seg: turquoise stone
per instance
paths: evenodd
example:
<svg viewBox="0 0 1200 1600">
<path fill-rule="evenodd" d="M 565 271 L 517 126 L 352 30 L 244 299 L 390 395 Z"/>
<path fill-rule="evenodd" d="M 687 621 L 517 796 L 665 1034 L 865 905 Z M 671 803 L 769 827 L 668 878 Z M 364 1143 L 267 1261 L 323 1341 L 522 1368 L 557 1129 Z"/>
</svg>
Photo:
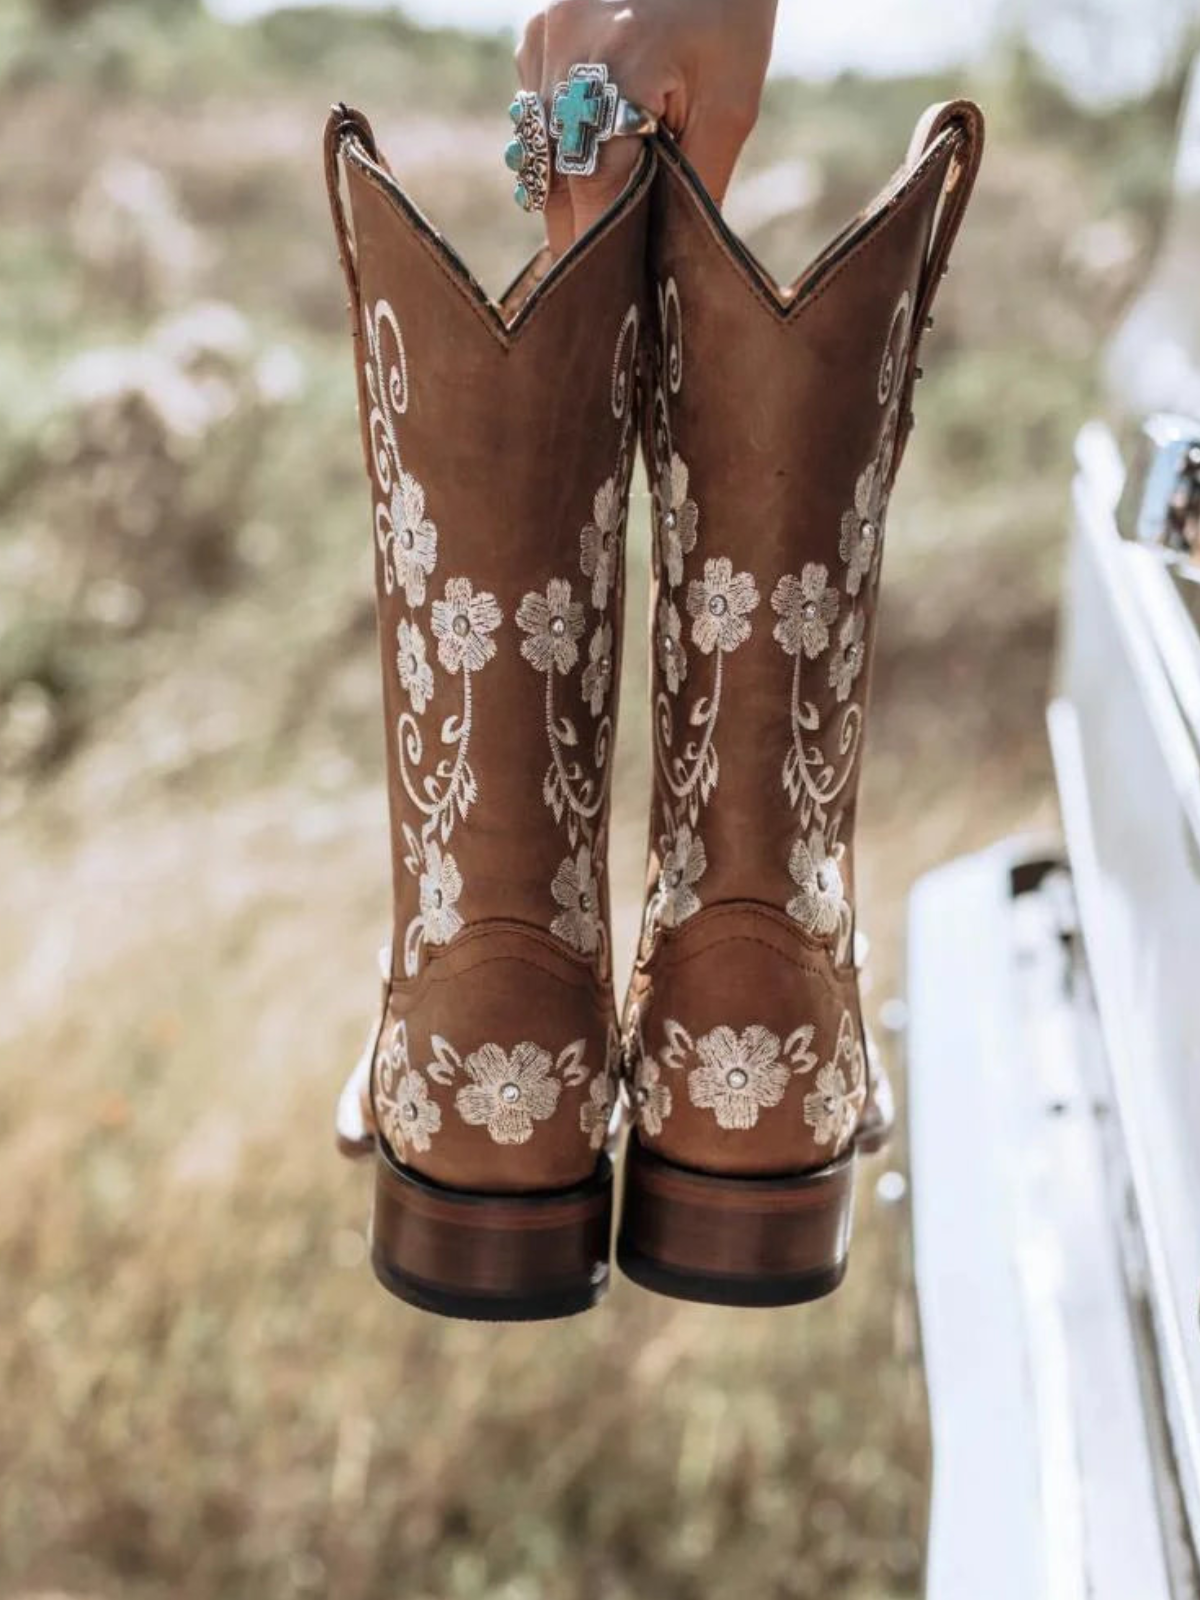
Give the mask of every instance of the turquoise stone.
<svg viewBox="0 0 1200 1600">
<path fill-rule="evenodd" d="M 529 198 L 527 190 L 524 184 L 519 182 L 514 186 L 513 197 L 516 203 L 524 209 L 528 209 L 529 203 Z"/>
<path fill-rule="evenodd" d="M 509 169 L 515 172 L 519 171 L 524 161 L 524 150 L 520 141 L 515 139 L 506 146 L 504 156 L 505 162 Z"/>
<path fill-rule="evenodd" d="M 565 153 L 572 157 L 582 157 L 586 151 L 593 132 L 600 124 L 602 113 L 599 87 L 594 81 L 574 79 L 554 97 L 554 112 L 562 130 L 561 140 Z"/>
<path fill-rule="evenodd" d="M 522 117 L 523 109 L 520 101 L 514 99 L 511 103 L 508 109 L 509 115 L 514 124 L 519 123 Z"/>
</svg>

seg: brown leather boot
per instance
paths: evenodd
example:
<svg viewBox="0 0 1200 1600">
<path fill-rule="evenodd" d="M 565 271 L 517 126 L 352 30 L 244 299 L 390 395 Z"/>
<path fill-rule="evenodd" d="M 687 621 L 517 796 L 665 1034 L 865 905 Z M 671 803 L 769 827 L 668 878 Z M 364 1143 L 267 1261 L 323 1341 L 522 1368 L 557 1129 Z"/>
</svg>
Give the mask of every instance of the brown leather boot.
<svg viewBox="0 0 1200 1600">
<path fill-rule="evenodd" d="M 645 229 L 656 156 L 650 150 L 610 213 L 558 263 L 534 262 L 500 306 L 487 297 L 452 250 L 397 187 L 361 114 L 336 107 L 326 130 L 326 166 L 342 261 L 350 289 L 366 464 L 372 487 L 394 882 L 394 936 L 371 1063 L 371 1124 L 378 1142 L 372 1261 L 383 1284 L 406 1301 L 446 1314 L 508 1320 L 569 1314 L 593 1304 L 607 1280 L 612 1172 L 604 1147 L 615 1097 L 619 1049 L 612 990 L 606 857 L 628 482 L 637 443 L 637 368 L 644 321 Z"/>
<path fill-rule="evenodd" d="M 927 113 L 907 162 L 880 197 L 790 290 L 781 290 L 731 233 L 678 150 L 662 141 L 648 247 L 657 286 L 659 341 L 646 432 L 655 514 L 654 795 L 645 933 L 626 1012 L 627 1059 L 638 1129 L 630 1144 L 618 1258 L 626 1273 L 648 1287 L 684 1298 L 743 1305 L 796 1303 L 834 1289 L 847 1266 L 856 1139 L 869 1091 L 869 1069 L 854 963 L 853 831 L 884 523 L 890 494 L 909 429 L 920 339 L 975 177 L 983 140 L 980 112 L 962 101 Z"/>
</svg>

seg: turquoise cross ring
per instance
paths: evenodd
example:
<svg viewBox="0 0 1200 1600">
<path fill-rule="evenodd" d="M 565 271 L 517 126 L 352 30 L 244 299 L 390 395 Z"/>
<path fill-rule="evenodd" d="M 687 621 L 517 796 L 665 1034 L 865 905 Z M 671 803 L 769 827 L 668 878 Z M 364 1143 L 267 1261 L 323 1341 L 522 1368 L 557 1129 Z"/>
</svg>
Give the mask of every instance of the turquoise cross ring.
<svg viewBox="0 0 1200 1600">
<path fill-rule="evenodd" d="M 505 151 L 505 164 L 515 176 L 513 200 L 527 212 L 539 212 L 545 209 L 550 185 L 550 158 L 546 114 L 540 97 L 535 93 L 523 90 L 517 93 L 508 110 L 514 126 L 514 134 Z"/>
<path fill-rule="evenodd" d="M 616 84 L 609 82 L 607 65 L 594 63 L 582 63 L 571 66 L 566 80 L 555 87 L 551 100 L 548 131 L 555 142 L 555 168 L 561 175 L 590 177 L 596 170 L 600 145 L 612 137 L 652 135 L 657 126 L 657 119 L 653 114 L 622 96 Z"/>
</svg>

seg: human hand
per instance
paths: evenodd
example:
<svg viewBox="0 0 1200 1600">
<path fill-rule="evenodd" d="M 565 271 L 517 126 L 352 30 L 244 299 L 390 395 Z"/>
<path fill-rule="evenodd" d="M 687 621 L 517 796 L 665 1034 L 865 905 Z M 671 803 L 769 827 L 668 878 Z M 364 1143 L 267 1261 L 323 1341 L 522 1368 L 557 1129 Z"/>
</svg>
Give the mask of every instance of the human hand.
<svg viewBox="0 0 1200 1600">
<path fill-rule="evenodd" d="M 565 80 L 570 66 L 577 62 L 604 62 L 623 96 L 653 112 L 670 129 L 711 194 L 721 202 L 742 146 L 756 122 L 772 44 L 777 0 L 553 0 L 532 17 L 516 55 L 521 87 L 538 93 L 548 106 L 556 84 Z M 583 234 L 619 195 L 639 157 L 639 139 L 615 137 L 601 145 L 596 173 L 589 178 L 566 178 L 553 172 L 545 217 L 548 240 L 555 256 Z"/>
</svg>

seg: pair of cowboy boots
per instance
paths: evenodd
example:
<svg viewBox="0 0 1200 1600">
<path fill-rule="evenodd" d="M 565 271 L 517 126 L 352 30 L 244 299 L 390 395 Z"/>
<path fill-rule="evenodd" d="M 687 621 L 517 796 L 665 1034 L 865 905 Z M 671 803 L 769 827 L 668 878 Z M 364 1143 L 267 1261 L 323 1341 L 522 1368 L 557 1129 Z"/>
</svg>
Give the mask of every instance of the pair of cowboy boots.
<svg viewBox="0 0 1200 1600">
<path fill-rule="evenodd" d="M 846 1271 L 856 1150 L 883 1136 L 854 964 L 854 822 L 886 508 L 909 430 L 919 347 L 980 160 L 983 121 L 974 105 L 957 101 L 926 113 L 904 167 L 793 287 L 781 290 L 733 234 L 669 135 L 649 140 L 625 191 L 600 222 L 555 262 L 540 254 L 497 304 L 396 184 L 362 115 L 338 106 L 327 124 L 325 164 L 352 313 L 365 460 L 373 497 L 395 905 L 379 1022 L 342 1110 L 350 1141 L 376 1148 L 372 1260 L 382 1282 L 405 1301 L 445 1314 L 504 1320 L 566 1315 L 592 1305 L 609 1279 L 615 1133 L 631 1112 L 617 1259 L 628 1276 L 667 1295 L 742 1306 L 796 1303 L 830 1291 Z M 620 662 L 627 494 L 640 439 L 653 495 L 653 789 L 646 916 L 623 1017 L 614 1000 L 606 855 Z"/>
</svg>

